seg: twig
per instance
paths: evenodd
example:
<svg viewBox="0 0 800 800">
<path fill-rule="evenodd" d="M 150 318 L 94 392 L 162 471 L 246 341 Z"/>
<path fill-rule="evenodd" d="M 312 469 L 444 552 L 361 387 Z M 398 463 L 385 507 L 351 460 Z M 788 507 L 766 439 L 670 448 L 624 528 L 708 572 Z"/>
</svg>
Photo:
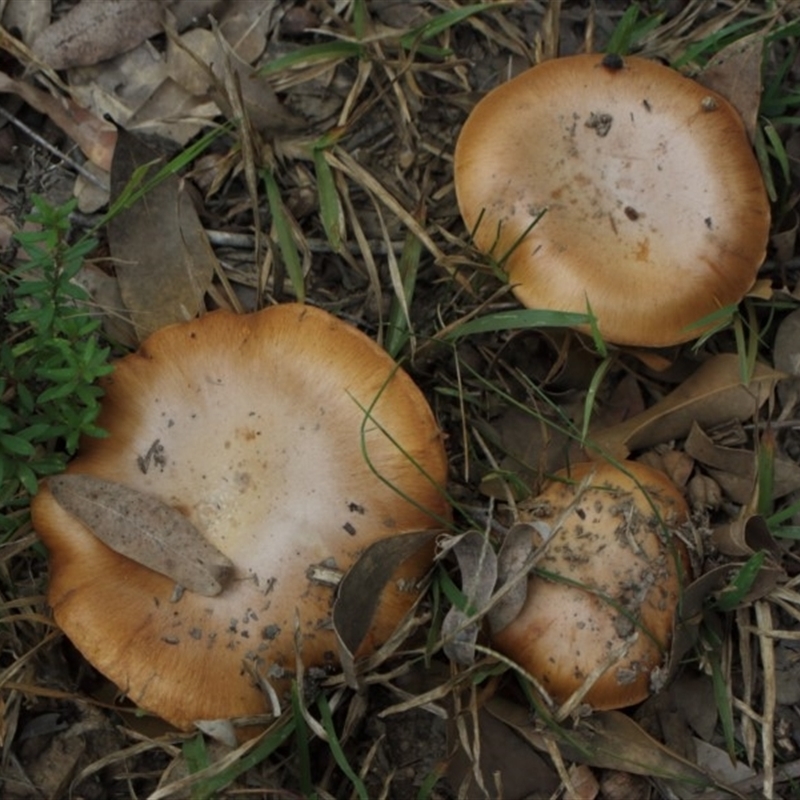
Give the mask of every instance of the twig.
<svg viewBox="0 0 800 800">
<path fill-rule="evenodd" d="M 774 642 L 766 634 L 772 630 L 772 617 L 770 605 L 765 601 L 757 601 L 754 606 L 759 633 L 759 642 L 761 658 L 763 669 L 763 706 L 762 710 L 763 720 L 762 728 L 763 782 L 763 792 L 765 797 L 770 799 L 774 797 L 775 774 L 774 769 L 774 733 L 775 709 L 777 702 L 775 676 Z"/>
<path fill-rule="evenodd" d="M 108 187 L 95 175 L 51 144 L 12 114 L 0 107 L 0 115 L 13 125 L 23 132 L 37 144 L 61 160 L 91 183 L 102 190 L 108 191 Z"/>
<path fill-rule="evenodd" d="M 210 242 L 214 245 L 246 250 L 253 248 L 254 236 L 250 234 L 207 229 L 206 233 Z M 317 253 L 333 253 L 334 251 L 330 244 L 325 239 L 307 238 L 306 242 L 310 251 Z M 371 252 L 377 255 L 386 255 L 388 250 L 386 243 L 382 240 L 368 240 Z M 391 249 L 396 254 L 402 254 L 404 243 L 401 241 L 391 242 Z M 360 254 L 360 250 L 356 242 L 342 243 L 351 253 Z"/>
</svg>

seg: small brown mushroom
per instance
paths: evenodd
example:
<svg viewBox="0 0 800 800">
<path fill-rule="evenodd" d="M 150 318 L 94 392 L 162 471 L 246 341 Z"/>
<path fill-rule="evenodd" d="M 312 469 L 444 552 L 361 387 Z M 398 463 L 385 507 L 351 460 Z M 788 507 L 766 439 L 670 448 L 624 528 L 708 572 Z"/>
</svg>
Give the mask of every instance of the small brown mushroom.
<svg viewBox="0 0 800 800">
<path fill-rule="evenodd" d="M 629 345 L 664 346 L 695 338 L 712 324 L 696 325 L 722 307 L 738 303 L 751 286 L 765 255 L 770 221 L 769 204 L 759 166 L 738 113 L 723 97 L 663 65 L 634 56 L 612 62 L 600 55 L 580 55 L 543 62 L 494 89 L 474 107 L 459 136 L 455 150 L 455 185 L 460 212 L 478 248 L 503 264 L 518 299 L 527 307 L 582 313 L 590 308 L 606 341 Z"/>
<path fill-rule="evenodd" d="M 212 597 L 177 589 L 171 579 L 109 548 L 79 519 L 60 506 L 44 482 L 32 505 L 34 525 L 50 552 L 49 598 L 57 623 L 89 661 L 141 706 L 186 729 L 199 720 L 267 714 L 271 707 L 264 684 L 283 696 L 295 671 L 297 646 L 307 667 L 334 668 L 337 648 L 329 622 L 334 589 L 327 578 L 347 569 L 367 545 L 383 537 L 439 524 L 450 514 L 442 490 L 447 472 L 441 433 L 421 392 L 383 350 L 361 332 L 319 309 L 289 303 L 245 316 L 222 311 L 157 331 L 135 353 L 120 360 L 107 380 L 99 423 L 109 437 L 85 440 L 67 471 L 122 484 L 181 511 L 217 550 L 233 562 L 233 575 L 220 593 Z M 430 552 L 404 564 L 387 590 L 366 647 L 384 641 L 416 598 L 416 583 L 430 566 Z"/>
<path fill-rule="evenodd" d="M 640 702 L 650 694 L 660 669 L 664 667 L 688 562 L 685 546 L 669 532 L 687 520 L 689 510 L 680 492 L 661 472 L 635 462 L 624 462 L 623 469 L 604 463 L 583 463 L 555 476 L 534 503 L 536 522 L 556 526 L 533 576 L 529 578 L 526 602 L 516 619 L 493 635 L 494 646 L 531 674 L 556 701 L 563 704 L 594 673 L 600 673 L 583 700 L 596 709 L 620 708 Z"/>
</svg>

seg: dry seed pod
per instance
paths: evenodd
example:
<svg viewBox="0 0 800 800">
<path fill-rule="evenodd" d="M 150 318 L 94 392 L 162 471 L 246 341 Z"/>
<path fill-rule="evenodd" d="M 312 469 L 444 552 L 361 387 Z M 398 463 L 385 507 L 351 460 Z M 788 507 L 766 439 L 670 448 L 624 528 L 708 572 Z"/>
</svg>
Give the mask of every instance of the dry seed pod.
<svg viewBox="0 0 800 800">
<path fill-rule="evenodd" d="M 722 491 L 718 482 L 709 476 L 704 474 L 697 474 L 689 482 L 687 487 L 688 497 L 692 507 L 695 511 L 711 510 L 715 510 L 719 508 L 722 502 Z"/>
<path fill-rule="evenodd" d="M 585 702 L 597 709 L 621 708 L 644 700 L 651 692 L 651 675 L 665 665 L 684 574 L 689 568 L 685 546 L 668 531 L 688 519 L 688 508 L 679 490 L 661 473 L 637 462 L 624 462 L 624 471 L 606 462 L 580 464 L 555 476 L 538 498 L 541 510 L 536 521 L 557 527 L 529 583 L 526 602 L 517 619 L 493 635 L 494 646 L 534 676 L 558 703 L 565 702 L 601 664 L 608 667 L 585 695 Z"/>
</svg>

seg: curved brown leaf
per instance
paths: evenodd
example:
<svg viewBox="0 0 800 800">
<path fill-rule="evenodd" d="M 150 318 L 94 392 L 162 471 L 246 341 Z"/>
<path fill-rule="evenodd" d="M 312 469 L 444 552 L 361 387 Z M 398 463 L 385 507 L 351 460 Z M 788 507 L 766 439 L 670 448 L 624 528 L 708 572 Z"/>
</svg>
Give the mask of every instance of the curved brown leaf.
<svg viewBox="0 0 800 800">
<path fill-rule="evenodd" d="M 770 395 L 778 381 L 787 376 L 762 363 L 756 363 L 749 383 L 743 384 L 741 380 L 739 356 L 733 353 L 716 355 L 700 366 L 683 384 L 646 411 L 620 424 L 591 434 L 590 441 L 603 451 L 617 458 L 625 458 L 632 451 L 687 437 L 694 422 L 706 429 L 731 420 L 745 420 L 753 416 Z"/>
<path fill-rule="evenodd" d="M 355 665 L 355 654 L 366 637 L 379 606 L 381 595 L 399 566 L 425 548 L 430 548 L 443 531 L 425 530 L 403 533 L 377 541 L 367 547 L 339 582 L 332 614 L 332 621 L 344 675 L 349 687 L 358 688 L 359 683 Z"/>
<path fill-rule="evenodd" d="M 460 608 L 454 605 L 449 609 L 442 622 L 443 650 L 452 662 L 469 666 L 475 661 L 475 646 L 480 629 L 477 616 L 487 608 L 497 581 L 497 557 L 486 536 L 479 531 L 473 530 L 454 538 L 450 547 L 457 560 L 461 579 L 461 590 L 467 604 L 467 608 Z"/>
<path fill-rule="evenodd" d="M 187 184 L 175 175 L 170 175 L 150 190 L 142 200 L 129 206 L 110 221 L 108 227 L 108 240 L 123 300 L 140 339 L 167 325 L 194 317 L 204 309 L 204 299 L 218 263 L 195 208 Z M 124 196 L 131 178 L 141 167 L 158 163 L 160 154 L 139 138 L 121 129 L 111 170 L 111 194 L 114 199 Z"/>
<path fill-rule="evenodd" d="M 81 521 L 102 541 L 113 550 L 176 581 L 182 587 L 205 596 L 214 596 L 220 593 L 232 575 L 233 563 L 204 538 L 202 534 L 185 516 L 153 495 L 140 492 L 121 484 L 81 474 L 65 474 L 49 478 L 48 487 L 59 505 Z"/>
<path fill-rule="evenodd" d="M 43 30 L 35 39 L 32 48 L 35 55 L 54 69 L 61 70 L 69 67 L 95 64 L 132 49 L 140 43 L 162 30 L 163 4 L 157 0 L 107 0 L 103 3 L 82 1 L 57 21 Z"/>
<path fill-rule="evenodd" d="M 555 741 L 565 759 L 597 767 L 633 773 L 668 782 L 675 788 L 723 787 L 715 777 L 670 749 L 652 737 L 632 719 L 620 711 L 596 712 L 574 729 L 552 728 L 544 732 L 533 722 L 528 709 L 496 695 L 488 701 L 485 707 L 491 714 L 511 727 L 538 750 L 547 750 L 547 740 Z M 733 798 L 742 796 L 727 787 Z"/>
</svg>

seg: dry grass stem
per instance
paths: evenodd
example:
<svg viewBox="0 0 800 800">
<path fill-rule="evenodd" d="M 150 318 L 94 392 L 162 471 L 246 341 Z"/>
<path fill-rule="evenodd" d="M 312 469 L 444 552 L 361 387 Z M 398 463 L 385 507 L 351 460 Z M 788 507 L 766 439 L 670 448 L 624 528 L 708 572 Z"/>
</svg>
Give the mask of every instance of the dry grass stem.
<svg viewBox="0 0 800 800">
<path fill-rule="evenodd" d="M 763 671 L 762 678 L 763 683 L 762 694 L 762 721 L 761 737 L 763 761 L 763 795 L 770 800 L 775 797 L 775 748 L 774 736 L 775 714 L 777 701 L 776 695 L 774 641 L 769 635 L 761 635 L 762 631 L 768 634 L 772 629 L 772 613 L 771 606 L 768 601 L 758 600 L 754 605 L 755 614 L 759 635 L 760 657 Z"/>
</svg>

